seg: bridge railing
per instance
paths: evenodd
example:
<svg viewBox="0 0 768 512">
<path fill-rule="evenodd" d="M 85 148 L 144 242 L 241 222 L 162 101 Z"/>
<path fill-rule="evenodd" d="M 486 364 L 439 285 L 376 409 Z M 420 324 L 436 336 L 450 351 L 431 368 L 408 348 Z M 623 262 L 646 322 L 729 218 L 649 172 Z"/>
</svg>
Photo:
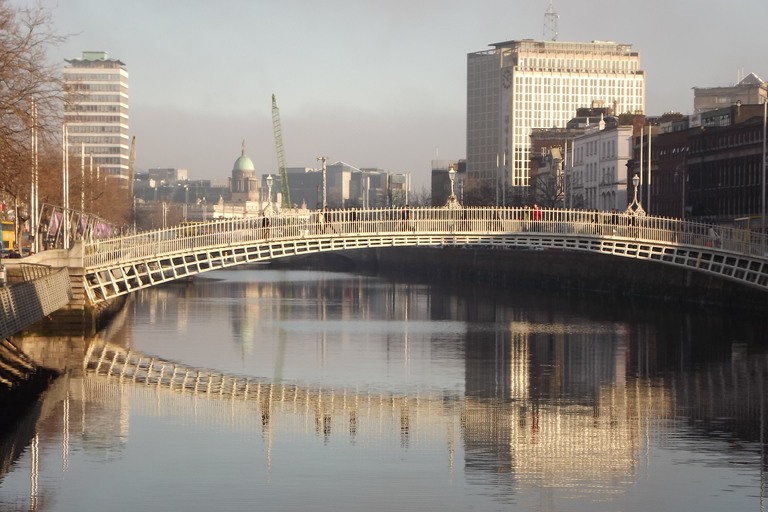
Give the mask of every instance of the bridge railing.
<svg viewBox="0 0 768 512">
<path fill-rule="evenodd" d="M 85 245 L 85 267 L 96 267 L 119 261 L 131 261 L 215 247 L 223 248 L 261 240 L 270 241 L 361 235 L 404 235 L 426 233 L 471 235 L 534 234 L 573 235 L 616 238 L 713 248 L 751 256 L 765 255 L 766 238 L 741 230 L 675 219 L 654 217 L 637 217 L 622 213 L 598 212 L 556 209 L 535 211 L 527 208 L 468 208 L 459 209 L 421 208 L 355 210 L 334 210 L 323 212 L 289 213 L 278 216 L 220 220 L 140 233 L 134 235 L 96 240 Z"/>
</svg>

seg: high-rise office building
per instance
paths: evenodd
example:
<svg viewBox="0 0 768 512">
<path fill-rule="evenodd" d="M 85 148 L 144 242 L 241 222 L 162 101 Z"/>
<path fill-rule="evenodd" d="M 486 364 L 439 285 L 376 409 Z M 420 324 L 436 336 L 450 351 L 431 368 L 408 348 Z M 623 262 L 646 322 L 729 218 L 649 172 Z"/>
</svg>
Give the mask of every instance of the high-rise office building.
<svg viewBox="0 0 768 512">
<path fill-rule="evenodd" d="M 67 89 L 64 108 L 68 142 L 73 153 L 79 154 L 81 146 L 87 158 L 93 157 L 93 165 L 98 167 L 101 173 L 111 177 L 120 179 L 121 184 L 128 185 L 130 144 L 128 131 L 129 127 L 128 102 L 128 73 L 123 62 L 109 58 L 106 52 L 83 52 L 82 57 L 65 60 L 70 66 L 63 69 L 63 76 Z"/>
<path fill-rule="evenodd" d="M 468 54 L 467 83 L 467 187 L 493 187 L 498 190 L 512 186 L 523 197 L 529 184 L 531 133 L 533 128 L 564 128 L 580 107 L 611 107 L 615 114 L 645 112 L 645 73 L 640 68 L 640 56 L 630 45 L 611 42 L 572 43 L 553 41 L 520 40 L 491 44 L 494 49 Z"/>
</svg>

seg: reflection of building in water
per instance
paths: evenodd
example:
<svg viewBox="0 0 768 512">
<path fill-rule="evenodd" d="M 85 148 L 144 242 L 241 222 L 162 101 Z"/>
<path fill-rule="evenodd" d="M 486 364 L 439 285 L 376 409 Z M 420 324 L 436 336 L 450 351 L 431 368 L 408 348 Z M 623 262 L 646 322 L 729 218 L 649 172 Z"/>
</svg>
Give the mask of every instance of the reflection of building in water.
<svg viewBox="0 0 768 512">
<path fill-rule="evenodd" d="M 634 478 L 649 419 L 674 418 L 675 399 L 662 387 L 652 385 L 648 380 L 626 380 L 626 334 L 618 327 L 592 323 L 589 329 L 557 319 L 535 319 L 528 321 L 518 318 L 510 321 L 508 330 L 469 332 L 466 345 L 466 397 L 463 420 L 467 472 L 512 473 L 517 485 L 566 489 L 573 485 L 573 495 L 616 489 L 617 483 L 629 484 Z"/>
</svg>

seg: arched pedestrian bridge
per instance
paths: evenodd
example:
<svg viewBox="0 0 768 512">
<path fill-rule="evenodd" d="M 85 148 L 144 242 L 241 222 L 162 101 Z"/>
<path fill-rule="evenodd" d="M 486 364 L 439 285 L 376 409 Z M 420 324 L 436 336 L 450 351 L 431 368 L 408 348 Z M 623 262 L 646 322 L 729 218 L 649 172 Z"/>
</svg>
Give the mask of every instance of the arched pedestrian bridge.
<svg viewBox="0 0 768 512">
<path fill-rule="evenodd" d="M 207 271 L 249 263 L 265 262 L 276 258 L 329 251 L 406 246 L 473 247 L 504 249 L 550 249 L 586 252 L 653 261 L 706 273 L 768 291 L 768 256 L 765 239 L 745 231 L 665 218 L 638 217 L 628 213 L 617 214 L 555 209 L 535 213 L 527 208 L 422 208 L 359 210 L 293 213 L 263 218 L 219 220 L 82 243 L 69 253 L 82 259 L 87 295 L 93 303 L 157 284 Z"/>
</svg>

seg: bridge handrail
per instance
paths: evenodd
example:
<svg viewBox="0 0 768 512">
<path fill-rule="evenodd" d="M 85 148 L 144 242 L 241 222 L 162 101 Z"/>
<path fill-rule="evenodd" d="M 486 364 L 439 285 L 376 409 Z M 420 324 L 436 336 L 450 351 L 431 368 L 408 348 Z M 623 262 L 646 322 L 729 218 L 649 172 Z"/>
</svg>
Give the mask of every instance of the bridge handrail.
<svg viewBox="0 0 768 512">
<path fill-rule="evenodd" d="M 287 213 L 276 216 L 218 220 L 95 240 L 84 245 L 85 267 L 98 267 L 112 262 L 137 260 L 201 248 L 225 247 L 260 240 L 279 240 L 344 236 L 422 233 L 465 234 L 484 234 L 525 233 L 605 237 L 713 248 L 741 255 L 765 256 L 766 239 L 764 235 L 722 226 L 662 217 L 637 217 L 623 213 L 601 212 L 580 210 L 546 209 L 537 212 L 528 208 L 469 207 L 460 209 L 432 208 L 356 209 Z"/>
</svg>

